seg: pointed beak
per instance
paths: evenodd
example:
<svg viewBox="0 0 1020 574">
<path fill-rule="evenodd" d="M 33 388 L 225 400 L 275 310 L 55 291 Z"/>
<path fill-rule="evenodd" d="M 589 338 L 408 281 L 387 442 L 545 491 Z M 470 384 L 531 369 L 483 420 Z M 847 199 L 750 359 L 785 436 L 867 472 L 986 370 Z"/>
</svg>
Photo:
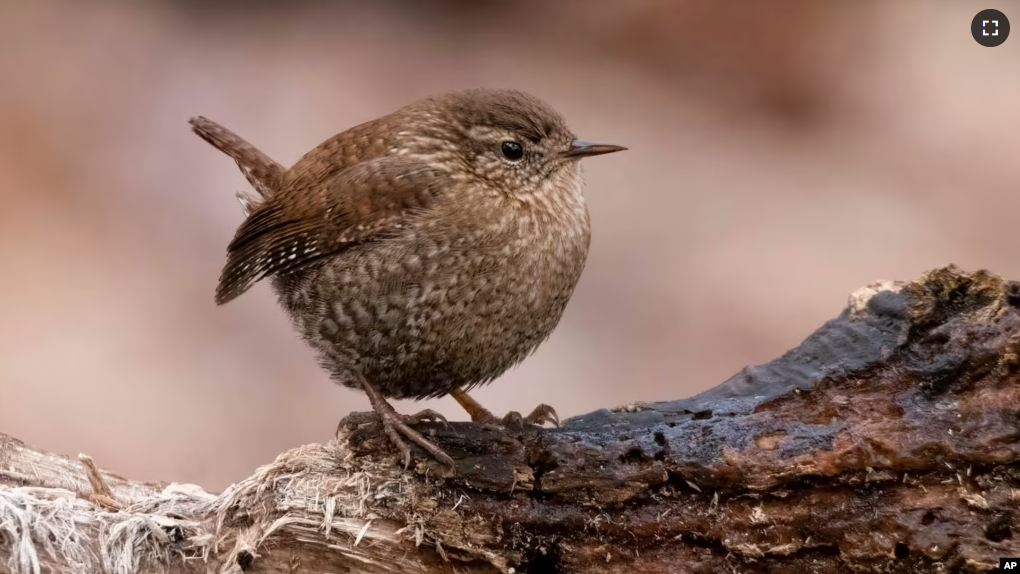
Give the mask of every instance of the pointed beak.
<svg viewBox="0 0 1020 574">
<path fill-rule="evenodd" d="M 607 144 L 592 143 L 578 140 L 574 140 L 571 144 L 570 148 L 563 153 L 563 157 L 575 159 L 612 153 L 628 149 L 622 146 Z"/>
</svg>

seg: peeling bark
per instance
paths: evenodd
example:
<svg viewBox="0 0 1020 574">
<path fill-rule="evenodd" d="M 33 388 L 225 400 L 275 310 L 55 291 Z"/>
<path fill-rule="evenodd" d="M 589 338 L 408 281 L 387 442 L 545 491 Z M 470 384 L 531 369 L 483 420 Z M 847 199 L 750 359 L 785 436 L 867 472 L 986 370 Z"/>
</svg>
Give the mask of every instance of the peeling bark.
<svg viewBox="0 0 1020 574">
<path fill-rule="evenodd" d="M 89 459 L 73 460 L 37 451 L 0 434 L 0 570 L 57 572 L 606 572 L 653 573 L 786 572 L 985 572 L 997 567 L 999 557 L 1020 556 L 1020 285 L 986 272 L 968 274 L 951 267 L 935 270 L 910 283 L 879 283 L 854 292 L 846 309 L 789 352 L 768 364 L 747 368 L 719 386 L 688 399 L 604 410 L 567 420 L 561 428 L 508 430 L 469 423 L 419 425 L 459 463 L 455 476 L 424 457 L 412 471 L 402 471 L 377 424 L 342 429 L 336 441 L 293 449 L 219 495 L 195 486 L 132 482 L 96 468 Z"/>
</svg>

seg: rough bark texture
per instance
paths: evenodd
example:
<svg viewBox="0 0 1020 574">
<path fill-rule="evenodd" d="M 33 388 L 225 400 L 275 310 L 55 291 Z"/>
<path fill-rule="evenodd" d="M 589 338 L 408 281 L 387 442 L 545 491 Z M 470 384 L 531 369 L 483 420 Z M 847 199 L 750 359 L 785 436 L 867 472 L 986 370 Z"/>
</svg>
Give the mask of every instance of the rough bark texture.
<svg viewBox="0 0 1020 574">
<path fill-rule="evenodd" d="M 96 469 L 87 457 L 74 460 L 43 453 L 0 434 L 0 570 L 23 572 L 547 572 L 714 573 L 727 572 L 979 572 L 997 567 L 999 557 L 1020 555 L 1020 285 L 983 271 L 968 275 L 953 267 L 933 271 L 910 283 L 879 283 L 854 292 L 846 310 L 785 355 L 765 365 L 748 368 L 717 387 L 692 398 L 600 411 L 568 420 L 561 428 L 516 432 L 468 423 L 420 425 L 459 462 L 456 478 L 427 460 L 404 472 L 376 425 L 342 429 L 337 441 L 294 449 L 218 496 L 195 486 L 136 483 Z"/>
</svg>

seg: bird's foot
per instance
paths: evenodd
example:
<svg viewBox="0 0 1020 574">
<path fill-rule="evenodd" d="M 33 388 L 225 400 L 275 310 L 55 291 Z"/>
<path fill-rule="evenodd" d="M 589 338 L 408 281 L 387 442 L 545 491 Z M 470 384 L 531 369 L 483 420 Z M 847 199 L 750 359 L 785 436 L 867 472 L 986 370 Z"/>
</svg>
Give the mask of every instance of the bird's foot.
<svg viewBox="0 0 1020 574">
<path fill-rule="evenodd" d="M 362 377 L 361 383 L 373 407 L 374 413 L 352 413 L 341 421 L 338 430 L 345 426 L 356 426 L 369 422 L 380 422 L 386 435 L 401 454 L 405 470 L 410 466 L 411 450 L 407 440 L 417 445 L 438 461 L 451 468 L 457 468 L 454 460 L 440 448 L 428 440 L 409 425 L 427 421 L 447 423 L 444 416 L 430 408 L 412 415 L 401 415 L 385 399 L 378 390 Z"/>
<path fill-rule="evenodd" d="M 525 423 L 541 426 L 548 424 L 559 427 L 559 418 L 554 408 L 549 405 L 543 403 L 536 406 L 527 416 L 522 416 L 518 411 L 510 411 L 496 423 L 506 427 L 523 428 Z M 494 416 L 489 413 L 490 417 Z"/>
<path fill-rule="evenodd" d="M 384 431 L 392 443 L 400 453 L 405 469 L 409 467 L 411 459 L 411 448 L 407 443 L 406 439 L 416 444 L 440 462 L 455 469 L 454 460 L 442 450 L 410 426 L 423 422 L 447 422 L 444 416 L 430 409 L 411 415 L 405 415 L 392 411 L 355 412 L 342 419 L 338 426 L 338 435 L 341 428 L 357 426 L 370 423 L 381 423 Z"/>
<path fill-rule="evenodd" d="M 362 412 L 353 412 L 342 419 L 338 425 L 337 435 L 343 427 L 355 427 L 367 424 L 382 423 L 382 417 L 377 411 L 364 411 Z M 448 425 L 447 419 L 440 413 L 431 409 L 426 409 L 412 415 L 396 414 L 402 422 L 408 425 L 414 425 L 425 422 L 441 422 Z"/>
<path fill-rule="evenodd" d="M 525 423 L 542 426 L 548 423 L 559 427 L 559 418 L 554 408 L 546 404 L 540 404 L 533 409 L 529 415 L 523 417 L 519 412 L 511 411 L 501 418 L 497 418 L 493 413 L 481 405 L 461 389 L 455 389 L 451 394 L 468 413 L 471 417 L 472 421 L 484 424 L 493 424 L 503 426 L 507 428 L 523 428 Z"/>
</svg>

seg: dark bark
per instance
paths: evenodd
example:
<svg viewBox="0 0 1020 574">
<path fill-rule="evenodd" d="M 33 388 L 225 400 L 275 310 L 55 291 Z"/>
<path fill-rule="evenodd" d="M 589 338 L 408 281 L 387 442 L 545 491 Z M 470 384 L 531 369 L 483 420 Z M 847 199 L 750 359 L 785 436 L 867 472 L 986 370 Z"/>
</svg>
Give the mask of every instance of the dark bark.
<svg viewBox="0 0 1020 574">
<path fill-rule="evenodd" d="M 517 564 L 557 566 L 561 571 L 588 572 L 627 570 L 631 572 L 714 572 L 766 570 L 768 565 L 786 573 L 869 571 L 922 572 L 975 570 L 998 565 L 998 557 L 1020 555 L 1018 500 L 1020 496 L 1020 373 L 1020 284 L 983 272 L 968 275 L 952 267 L 932 272 L 911 284 L 868 287 L 854 294 L 849 307 L 788 353 L 765 365 L 747 368 L 715 388 L 689 399 L 637 405 L 624 411 L 600 411 L 566 421 L 563 427 L 511 437 L 471 425 L 433 426 L 434 438 L 460 462 L 459 473 L 470 497 L 458 510 L 500 519 L 506 534 L 497 547 Z"/>
</svg>

